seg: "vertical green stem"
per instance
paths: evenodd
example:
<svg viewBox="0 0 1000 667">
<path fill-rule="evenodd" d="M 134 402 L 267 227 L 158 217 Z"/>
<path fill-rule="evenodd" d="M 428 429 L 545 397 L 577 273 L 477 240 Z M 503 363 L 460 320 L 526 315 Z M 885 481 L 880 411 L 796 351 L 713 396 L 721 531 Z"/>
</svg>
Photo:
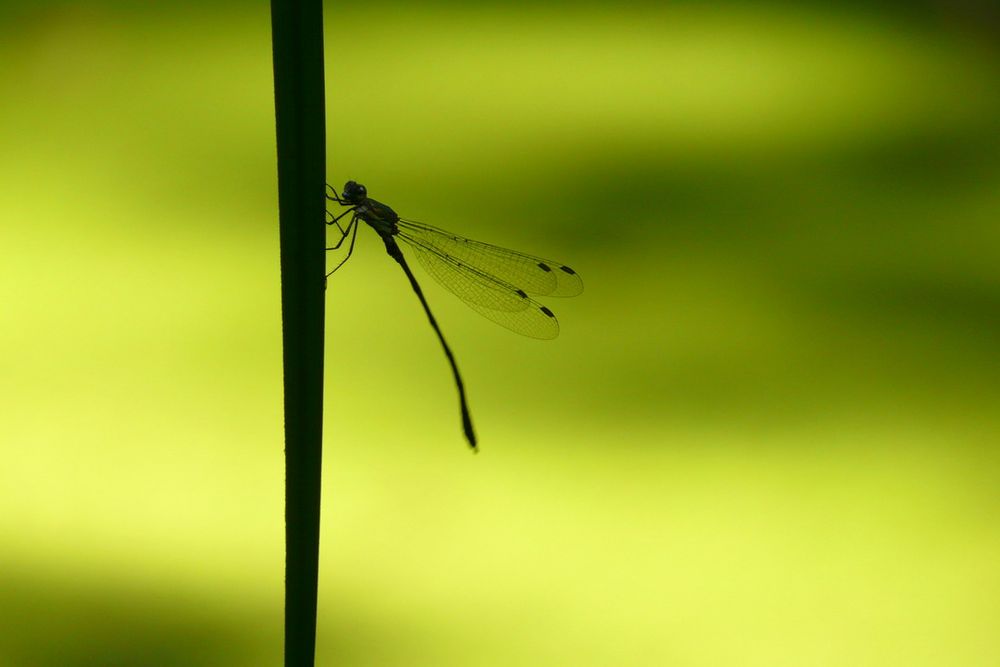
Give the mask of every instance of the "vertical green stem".
<svg viewBox="0 0 1000 667">
<path fill-rule="evenodd" d="M 323 395 L 325 234 L 325 107 L 322 0 L 271 0 L 277 148 L 283 345 L 286 480 L 285 667 L 313 667 L 315 654 L 321 482 Z"/>
</svg>

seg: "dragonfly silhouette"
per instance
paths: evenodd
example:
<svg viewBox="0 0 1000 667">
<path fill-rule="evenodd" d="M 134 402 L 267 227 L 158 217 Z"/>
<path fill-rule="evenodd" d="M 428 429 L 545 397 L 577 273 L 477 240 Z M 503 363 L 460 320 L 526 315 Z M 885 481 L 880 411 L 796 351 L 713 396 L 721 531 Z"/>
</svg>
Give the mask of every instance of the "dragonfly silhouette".
<svg viewBox="0 0 1000 667">
<path fill-rule="evenodd" d="M 384 243 L 388 253 L 403 269 L 422 305 L 450 363 L 458 389 L 464 433 L 474 451 L 477 444 L 466 399 L 464 385 L 453 355 L 434 317 L 419 285 L 397 243 L 398 238 L 416 254 L 417 258 L 431 276 L 483 316 L 519 334 L 540 339 L 553 339 L 559 334 L 559 325 L 552 311 L 532 298 L 536 296 L 576 296 L 584 290 L 582 280 L 574 270 L 560 263 L 466 238 L 426 224 L 400 218 L 392 208 L 367 196 L 366 186 L 349 180 L 339 195 L 331 185 L 326 198 L 348 208 L 335 216 L 328 211 L 328 225 L 336 225 L 341 234 L 339 241 L 327 250 L 338 250 L 350 235 L 350 243 L 346 256 L 326 275 L 327 279 L 348 260 L 353 252 L 359 220 L 365 222 L 376 231 Z M 338 222 L 349 213 L 351 217 L 345 227 Z"/>
</svg>

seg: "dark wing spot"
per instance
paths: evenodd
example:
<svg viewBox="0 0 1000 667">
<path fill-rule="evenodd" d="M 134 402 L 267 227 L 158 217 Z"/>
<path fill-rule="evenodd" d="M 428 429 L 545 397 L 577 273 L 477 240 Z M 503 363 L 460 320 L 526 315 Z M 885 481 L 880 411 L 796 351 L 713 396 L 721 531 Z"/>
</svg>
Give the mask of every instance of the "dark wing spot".
<svg viewBox="0 0 1000 667">
<path fill-rule="evenodd" d="M 543 313 L 549 317 L 555 318 L 554 317 L 554 315 L 552 311 L 546 307 L 542 306 L 538 309 Z"/>
<path fill-rule="evenodd" d="M 545 263 L 539 262 L 538 267 L 542 269 L 545 272 L 551 272 L 552 269 L 547 265 Z"/>
<path fill-rule="evenodd" d="M 566 273 L 572 275 L 576 275 L 576 273 L 574 270 L 567 266 L 561 266 L 560 269 L 561 270 Z"/>
<path fill-rule="evenodd" d="M 527 298 L 527 293 L 520 289 L 516 289 L 516 294 L 522 298 Z"/>
</svg>

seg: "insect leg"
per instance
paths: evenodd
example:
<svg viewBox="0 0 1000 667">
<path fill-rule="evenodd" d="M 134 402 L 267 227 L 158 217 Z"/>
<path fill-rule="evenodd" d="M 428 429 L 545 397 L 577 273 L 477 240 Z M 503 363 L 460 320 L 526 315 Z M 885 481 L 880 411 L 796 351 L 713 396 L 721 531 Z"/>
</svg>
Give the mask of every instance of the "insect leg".
<svg viewBox="0 0 1000 667">
<path fill-rule="evenodd" d="M 351 228 L 356 225 L 357 218 L 355 215 L 347 225 L 346 230 L 341 228 L 339 224 L 337 225 L 342 233 L 341 239 L 332 247 L 327 247 L 326 250 L 335 250 L 339 249 L 342 245 L 346 238 L 351 232 Z"/>
<path fill-rule="evenodd" d="M 326 222 L 327 225 L 336 225 L 342 234 L 346 235 L 345 230 L 339 225 L 338 221 L 343 217 L 354 210 L 354 207 L 351 207 L 339 215 L 334 217 L 333 214 L 328 211 L 327 210 L 327 214 L 331 216 L 331 220 Z"/>
<path fill-rule="evenodd" d="M 346 256 L 339 262 L 335 268 L 326 274 L 326 278 L 328 278 L 346 262 L 350 257 L 354 249 L 358 226 L 357 222 L 358 218 L 355 216 L 348 225 L 349 232 L 353 226 L 353 232 L 351 236 L 351 242 Z M 348 234 L 345 233 L 340 242 L 332 248 L 327 248 L 327 250 L 331 250 L 339 248 Z"/>
<path fill-rule="evenodd" d="M 339 204 L 343 205 L 347 205 L 348 202 L 342 199 L 333 186 L 327 184 L 328 189 L 333 192 L 334 196 L 332 197 L 328 194 L 326 194 L 326 198 L 335 201 Z"/>
</svg>

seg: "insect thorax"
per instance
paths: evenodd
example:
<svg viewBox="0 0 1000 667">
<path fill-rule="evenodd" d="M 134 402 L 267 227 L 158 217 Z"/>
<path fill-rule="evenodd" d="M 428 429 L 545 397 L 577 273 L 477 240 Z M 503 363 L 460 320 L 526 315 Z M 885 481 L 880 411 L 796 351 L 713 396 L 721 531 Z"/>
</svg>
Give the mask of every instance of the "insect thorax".
<svg viewBox="0 0 1000 667">
<path fill-rule="evenodd" d="M 394 234 L 398 232 L 396 224 L 400 217 L 388 206 L 374 200 L 368 199 L 356 208 L 357 215 L 377 231 L 376 232 Z"/>
</svg>

